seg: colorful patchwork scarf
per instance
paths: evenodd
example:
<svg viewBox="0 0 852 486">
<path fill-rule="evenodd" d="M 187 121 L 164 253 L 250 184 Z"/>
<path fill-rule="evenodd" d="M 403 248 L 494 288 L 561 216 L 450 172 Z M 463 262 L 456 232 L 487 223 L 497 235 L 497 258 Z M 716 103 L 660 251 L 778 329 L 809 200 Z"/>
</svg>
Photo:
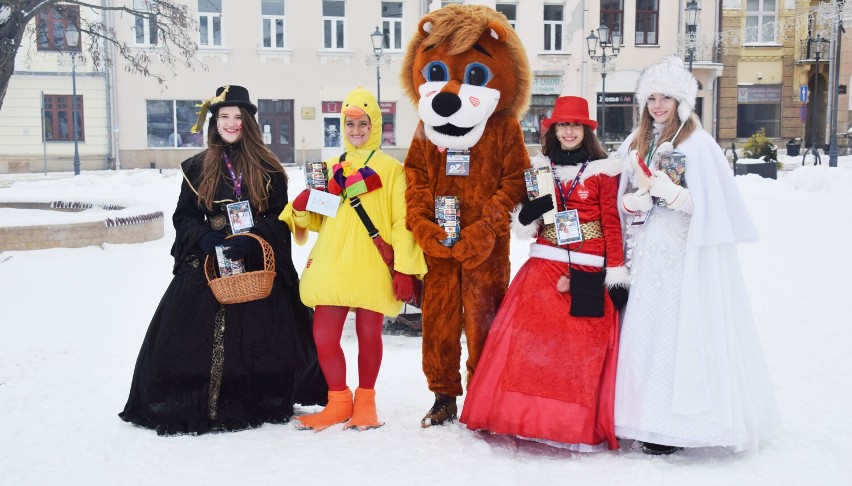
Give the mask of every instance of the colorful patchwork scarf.
<svg viewBox="0 0 852 486">
<path fill-rule="evenodd" d="M 373 150 L 365 162 L 364 167 L 356 170 L 352 170 L 351 163 L 345 160 L 346 154 L 341 155 L 339 162 L 332 167 L 332 177 L 329 181 L 328 186 L 328 192 L 332 194 L 340 194 L 345 191 L 345 196 L 350 198 L 362 194 L 369 192 L 382 187 L 382 185 L 379 175 L 371 168 L 366 165 L 375 152 Z"/>
</svg>

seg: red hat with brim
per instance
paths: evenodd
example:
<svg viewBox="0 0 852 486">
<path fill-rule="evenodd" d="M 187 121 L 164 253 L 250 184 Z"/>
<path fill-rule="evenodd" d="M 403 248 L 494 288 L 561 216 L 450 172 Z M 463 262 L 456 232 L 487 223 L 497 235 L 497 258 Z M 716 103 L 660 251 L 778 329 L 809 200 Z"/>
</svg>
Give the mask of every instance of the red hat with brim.
<svg viewBox="0 0 852 486">
<path fill-rule="evenodd" d="M 587 126 L 592 130 L 596 130 L 598 124 L 596 121 L 589 118 L 589 111 L 587 99 L 574 96 L 564 96 L 557 99 L 554 107 L 552 116 L 543 120 L 541 126 L 542 133 L 546 132 L 552 123 L 580 123 Z"/>
</svg>

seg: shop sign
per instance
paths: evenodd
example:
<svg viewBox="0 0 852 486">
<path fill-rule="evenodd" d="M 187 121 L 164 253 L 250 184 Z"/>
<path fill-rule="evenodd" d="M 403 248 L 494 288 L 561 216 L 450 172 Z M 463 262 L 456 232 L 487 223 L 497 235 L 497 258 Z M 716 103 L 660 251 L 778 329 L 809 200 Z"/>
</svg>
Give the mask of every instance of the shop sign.
<svg viewBox="0 0 852 486">
<path fill-rule="evenodd" d="M 322 113 L 327 114 L 340 114 L 342 107 L 342 101 L 322 101 Z"/>
<path fill-rule="evenodd" d="M 633 93 L 606 93 L 606 104 L 611 105 L 632 105 L 634 96 Z M 603 101 L 603 96 L 600 92 L 597 95 L 597 103 L 602 105 Z"/>
<path fill-rule="evenodd" d="M 561 95 L 561 90 L 562 78 L 559 76 L 535 76 L 533 82 L 533 87 L 532 94 L 543 95 Z"/>
<path fill-rule="evenodd" d="M 738 103 L 781 103 L 781 85 L 756 85 L 754 86 L 738 86 Z"/>
</svg>

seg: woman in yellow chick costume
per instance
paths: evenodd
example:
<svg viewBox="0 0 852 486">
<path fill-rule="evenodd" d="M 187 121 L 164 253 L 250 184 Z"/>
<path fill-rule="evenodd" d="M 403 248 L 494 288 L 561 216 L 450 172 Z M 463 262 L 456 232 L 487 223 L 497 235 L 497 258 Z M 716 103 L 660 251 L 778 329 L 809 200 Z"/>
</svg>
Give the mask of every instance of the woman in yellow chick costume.
<svg viewBox="0 0 852 486">
<path fill-rule="evenodd" d="M 319 233 L 302 274 L 300 293 L 303 304 L 315 308 L 313 332 L 321 368 L 329 386 L 328 405 L 319 413 L 297 417 L 301 428 L 320 430 L 348 420 L 346 428 L 356 427 L 362 430 L 382 425 L 377 418 L 374 388 L 382 358 L 381 332 L 384 315 L 396 315 L 401 311 L 402 301 L 412 298 L 415 276 L 422 278 L 427 270 L 422 252 L 405 226 L 405 199 L 406 181 L 402 164 L 380 150 L 382 116 L 375 97 L 359 86 L 344 99 L 341 116 L 345 137 L 345 154 L 327 161 L 328 193 L 341 197 L 333 218 L 308 210 L 308 200 L 317 198 L 306 189 L 285 207 L 279 218 L 288 224 L 298 244 L 305 244 L 308 230 Z M 351 307 L 355 309 L 359 350 L 359 386 L 353 395 L 346 383 L 346 365 L 340 342 L 344 321 Z M 356 196 L 380 235 L 374 242 L 349 200 Z M 387 261 L 393 260 L 394 275 L 389 271 Z"/>
</svg>

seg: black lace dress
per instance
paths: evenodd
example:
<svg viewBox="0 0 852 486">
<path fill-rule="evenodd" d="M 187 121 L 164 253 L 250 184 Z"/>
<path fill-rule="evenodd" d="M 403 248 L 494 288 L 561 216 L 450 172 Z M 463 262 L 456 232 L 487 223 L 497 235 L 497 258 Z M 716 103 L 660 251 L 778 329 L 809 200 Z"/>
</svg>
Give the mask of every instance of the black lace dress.
<svg viewBox="0 0 852 486">
<path fill-rule="evenodd" d="M 269 208 L 262 214 L 252 205 L 255 225 L 252 231 L 270 243 L 274 250 L 277 273 L 271 295 L 263 300 L 231 305 L 219 305 L 208 286 L 203 271 L 204 256 L 197 244 L 200 237 L 211 229 L 211 221 L 217 214 L 225 215 L 224 205 L 235 200 L 231 180 L 222 173 L 228 184 L 221 184 L 213 212 L 198 207 L 196 193 L 204 152 L 182 163 L 184 179 L 173 221 L 177 234 L 171 252 L 175 259 L 174 276 L 151 321 L 137 360 L 127 404 L 119 416 L 125 421 L 156 430 L 159 435 L 200 434 L 210 431 L 239 430 L 271 423 L 286 423 L 294 413 L 294 404 L 324 405 L 327 399 L 327 386 L 318 365 L 312 334 L 312 311 L 300 302 L 298 276 L 292 261 L 289 229 L 276 218 L 287 203 L 286 182 L 281 174 L 269 174 Z M 262 256 L 259 250 L 247 258 L 248 270 L 262 267 Z M 227 225 L 220 232 L 227 235 Z"/>
</svg>

